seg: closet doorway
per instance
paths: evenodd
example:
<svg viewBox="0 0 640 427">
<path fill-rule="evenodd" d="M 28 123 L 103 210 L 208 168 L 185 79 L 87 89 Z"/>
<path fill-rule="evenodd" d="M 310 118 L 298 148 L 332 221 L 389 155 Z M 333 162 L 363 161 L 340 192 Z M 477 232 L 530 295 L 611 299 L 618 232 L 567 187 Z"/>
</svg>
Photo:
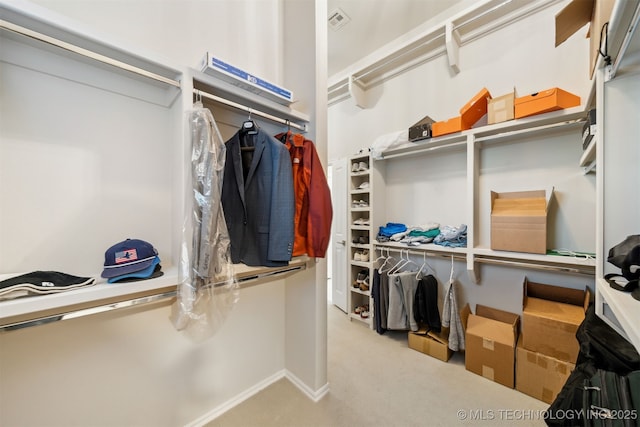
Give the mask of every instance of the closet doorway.
<svg viewBox="0 0 640 427">
<path fill-rule="evenodd" d="M 346 313 L 347 311 L 347 246 L 348 248 L 347 239 L 348 229 L 346 220 L 347 216 L 347 199 L 348 159 L 344 158 L 339 160 L 333 161 L 329 166 L 328 177 L 331 190 L 333 210 L 333 217 L 329 257 L 329 271 L 331 286 L 331 302 Z"/>
</svg>

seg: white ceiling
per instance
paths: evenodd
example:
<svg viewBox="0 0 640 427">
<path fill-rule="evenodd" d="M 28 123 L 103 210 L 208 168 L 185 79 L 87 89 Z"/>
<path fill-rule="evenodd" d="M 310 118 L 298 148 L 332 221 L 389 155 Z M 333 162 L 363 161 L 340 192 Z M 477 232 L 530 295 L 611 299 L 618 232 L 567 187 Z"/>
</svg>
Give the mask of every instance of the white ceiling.
<svg viewBox="0 0 640 427">
<path fill-rule="evenodd" d="M 328 0 L 328 13 L 329 17 L 336 8 L 340 8 L 351 20 L 337 31 L 329 27 L 328 32 L 328 75 L 331 76 L 389 42 L 406 33 L 463 0 Z"/>
</svg>

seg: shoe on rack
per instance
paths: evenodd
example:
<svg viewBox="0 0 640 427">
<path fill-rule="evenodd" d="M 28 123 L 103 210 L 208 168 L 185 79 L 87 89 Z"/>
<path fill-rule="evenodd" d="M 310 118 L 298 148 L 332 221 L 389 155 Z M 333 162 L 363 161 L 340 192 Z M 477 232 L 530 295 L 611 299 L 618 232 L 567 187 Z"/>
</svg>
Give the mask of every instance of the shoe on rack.
<svg viewBox="0 0 640 427">
<path fill-rule="evenodd" d="M 369 238 L 366 236 L 360 236 L 357 243 L 364 244 L 369 244 Z"/>
<path fill-rule="evenodd" d="M 356 283 L 358 283 L 358 285 L 364 282 L 368 277 L 365 271 L 358 273 L 356 277 Z"/>
<path fill-rule="evenodd" d="M 369 252 L 368 250 L 364 250 L 360 255 L 360 261 L 364 262 L 368 262 L 369 260 Z"/>
<path fill-rule="evenodd" d="M 361 317 L 365 319 L 369 317 L 369 306 L 367 305 L 363 305 L 365 306 L 361 306 L 360 315 Z"/>
<path fill-rule="evenodd" d="M 369 165 L 365 162 L 359 162 L 358 165 L 358 171 L 367 171 L 369 169 Z"/>
<path fill-rule="evenodd" d="M 352 166 L 351 171 L 353 172 L 357 172 L 359 171 L 359 167 L 360 167 L 359 163 L 355 162 L 357 163 L 353 163 Z"/>
<path fill-rule="evenodd" d="M 366 181 L 362 183 L 356 188 L 359 189 L 368 189 L 369 187 L 369 183 L 370 182 Z"/>
<path fill-rule="evenodd" d="M 361 253 L 358 251 L 357 250 L 354 254 L 353 259 L 355 261 L 362 261 L 361 257 Z"/>
<path fill-rule="evenodd" d="M 362 218 L 358 218 L 352 223 L 355 225 L 368 225 L 369 221 L 368 219 Z"/>
</svg>

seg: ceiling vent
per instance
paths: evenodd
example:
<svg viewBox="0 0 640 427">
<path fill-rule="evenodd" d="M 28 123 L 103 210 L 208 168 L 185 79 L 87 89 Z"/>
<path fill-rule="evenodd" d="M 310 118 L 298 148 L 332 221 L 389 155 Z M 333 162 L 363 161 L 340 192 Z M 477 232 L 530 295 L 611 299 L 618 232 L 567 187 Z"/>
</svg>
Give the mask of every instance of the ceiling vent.
<svg viewBox="0 0 640 427">
<path fill-rule="evenodd" d="M 337 8 L 329 13 L 328 23 L 330 28 L 334 30 L 338 30 L 348 23 L 350 19 L 343 10 L 339 9 L 341 8 Z"/>
</svg>

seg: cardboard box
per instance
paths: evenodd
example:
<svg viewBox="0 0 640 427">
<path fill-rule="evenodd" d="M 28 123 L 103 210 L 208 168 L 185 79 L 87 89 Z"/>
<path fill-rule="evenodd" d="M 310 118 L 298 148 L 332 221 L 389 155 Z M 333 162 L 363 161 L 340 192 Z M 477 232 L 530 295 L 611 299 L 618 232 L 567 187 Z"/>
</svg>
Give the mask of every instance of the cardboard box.
<svg viewBox="0 0 640 427">
<path fill-rule="evenodd" d="M 487 89 L 483 88 L 468 102 L 460 109 L 461 118 L 462 122 L 470 128 L 487 113 L 488 100 L 491 99 L 491 95 Z"/>
<path fill-rule="evenodd" d="M 525 349 L 522 345 L 522 338 L 520 338 L 516 350 L 516 389 L 521 392 L 544 402 L 551 404 L 563 387 L 571 373 L 575 368 L 575 364 L 557 359 L 546 355 Z"/>
<path fill-rule="evenodd" d="M 289 90 L 267 81 L 249 73 L 226 62 L 217 57 L 213 56 L 210 52 L 206 52 L 201 61 L 201 70 L 205 73 L 216 77 L 250 92 L 259 95 L 283 105 L 289 106 L 293 101 L 293 93 Z"/>
<path fill-rule="evenodd" d="M 560 360 L 575 363 L 579 352 L 579 344 L 575 335 L 579 325 L 583 322 L 590 298 L 590 292 L 586 290 L 574 289 L 532 282 L 525 278 L 523 286 L 522 343 L 523 348 L 550 356 Z"/>
<path fill-rule="evenodd" d="M 443 361 L 446 362 L 451 358 L 453 351 L 448 348 L 448 328 L 443 328 L 441 333 L 430 332 L 426 328 L 422 328 L 416 332 L 409 332 L 408 337 L 408 346 L 413 349 Z"/>
<path fill-rule="evenodd" d="M 542 190 L 515 192 L 507 192 L 499 193 L 491 191 L 491 249 L 520 252 L 546 254 L 547 246 L 547 215 L 549 202 L 553 193 L 553 188 L 549 191 Z"/>
<path fill-rule="evenodd" d="M 461 116 L 456 116 L 458 117 L 451 118 L 445 121 L 436 122 L 432 124 L 432 137 L 435 137 L 447 134 L 449 134 L 469 129 L 472 127 L 463 122 Z"/>
<path fill-rule="evenodd" d="M 589 68 L 590 78 L 593 78 L 593 76 L 598 57 L 598 53 L 601 37 L 601 30 L 604 24 L 609 21 L 615 0 L 573 0 L 555 16 L 555 30 L 556 34 L 555 43 L 556 48 L 577 31 L 586 25 L 585 24 L 590 23 L 588 36 L 590 37 L 590 46 L 589 50 L 590 54 Z"/>
<path fill-rule="evenodd" d="M 467 305 L 463 311 L 462 317 L 466 318 L 466 322 L 465 349 L 465 369 L 508 387 L 514 388 L 515 380 L 515 350 L 518 336 L 519 322 L 519 315 L 477 304 L 475 315 L 470 312 Z"/>
<path fill-rule="evenodd" d="M 521 97 L 515 99 L 514 114 L 515 118 L 520 118 L 577 106 L 580 106 L 580 97 L 558 88 L 553 88 Z"/>
<path fill-rule="evenodd" d="M 490 124 L 500 123 L 514 119 L 514 111 L 515 91 L 508 94 L 493 98 L 488 101 L 487 111 L 488 117 L 487 123 Z"/>
<path fill-rule="evenodd" d="M 420 121 L 413 125 L 409 129 L 409 141 L 415 141 L 432 137 L 432 124 L 436 122 L 428 116 L 426 116 L 420 120 Z"/>
</svg>

